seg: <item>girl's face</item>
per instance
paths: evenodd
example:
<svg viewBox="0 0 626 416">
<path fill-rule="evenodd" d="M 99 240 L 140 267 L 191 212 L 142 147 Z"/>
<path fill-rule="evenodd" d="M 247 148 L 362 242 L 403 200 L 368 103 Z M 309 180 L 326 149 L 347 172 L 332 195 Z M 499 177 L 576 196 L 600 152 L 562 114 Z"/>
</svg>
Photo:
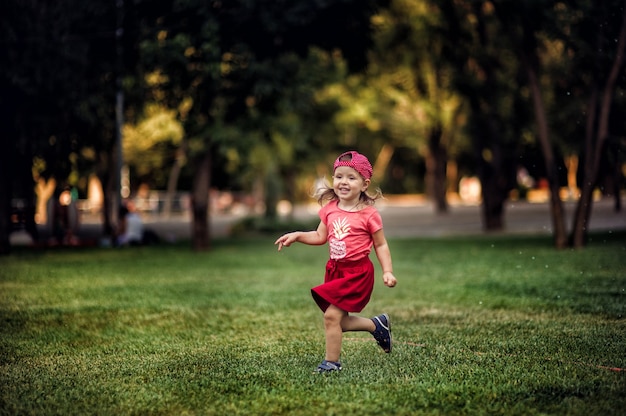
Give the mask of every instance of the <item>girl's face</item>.
<svg viewBox="0 0 626 416">
<path fill-rule="evenodd" d="M 360 197 L 361 193 L 367 190 L 370 182 L 368 179 L 364 179 L 355 169 L 347 166 L 339 166 L 335 171 L 333 177 L 333 188 L 335 193 L 339 198 L 340 200 L 353 201 L 357 201 Z"/>
</svg>

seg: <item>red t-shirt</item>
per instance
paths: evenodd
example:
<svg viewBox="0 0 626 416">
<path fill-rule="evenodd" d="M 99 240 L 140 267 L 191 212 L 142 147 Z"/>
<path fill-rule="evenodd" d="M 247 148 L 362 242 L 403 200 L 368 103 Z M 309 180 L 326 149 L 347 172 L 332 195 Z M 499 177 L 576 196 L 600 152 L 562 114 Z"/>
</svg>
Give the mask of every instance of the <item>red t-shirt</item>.
<svg viewBox="0 0 626 416">
<path fill-rule="evenodd" d="M 319 215 L 322 222 L 326 225 L 328 232 L 327 240 L 329 244 L 330 259 L 341 261 L 354 261 L 366 257 L 370 254 L 373 243 L 373 234 L 383 228 L 382 219 L 377 209 L 371 205 L 361 210 L 352 212 L 343 210 L 338 207 L 338 201 L 335 200 L 330 202 L 319 210 Z"/>
</svg>

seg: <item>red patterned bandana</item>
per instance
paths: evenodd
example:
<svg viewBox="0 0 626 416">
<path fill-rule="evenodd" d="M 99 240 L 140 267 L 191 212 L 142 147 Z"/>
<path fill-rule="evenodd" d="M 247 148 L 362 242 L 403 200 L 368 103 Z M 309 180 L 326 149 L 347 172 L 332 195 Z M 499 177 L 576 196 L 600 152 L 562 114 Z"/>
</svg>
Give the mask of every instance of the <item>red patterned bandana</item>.
<svg viewBox="0 0 626 416">
<path fill-rule="evenodd" d="M 350 151 L 340 155 L 336 160 L 334 164 L 333 170 L 340 166 L 346 166 L 354 169 L 362 176 L 366 179 L 371 179 L 373 171 L 372 166 L 367 158 L 363 155 L 355 151 Z"/>
</svg>

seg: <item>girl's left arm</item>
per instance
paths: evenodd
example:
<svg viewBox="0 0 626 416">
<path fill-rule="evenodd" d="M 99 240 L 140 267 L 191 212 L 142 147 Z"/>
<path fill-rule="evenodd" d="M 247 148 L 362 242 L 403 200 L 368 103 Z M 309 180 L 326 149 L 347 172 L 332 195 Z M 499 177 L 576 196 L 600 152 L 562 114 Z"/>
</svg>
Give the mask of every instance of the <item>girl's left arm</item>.
<svg viewBox="0 0 626 416">
<path fill-rule="evenodd" d="M 383 281 L 386 286 L 393 287 L 398 283 L 393 273 L 393 269 L 390 250 L 382 228 L 373 234 L 373 239 L 375 251 L 383 272 Z"/>
</svg>

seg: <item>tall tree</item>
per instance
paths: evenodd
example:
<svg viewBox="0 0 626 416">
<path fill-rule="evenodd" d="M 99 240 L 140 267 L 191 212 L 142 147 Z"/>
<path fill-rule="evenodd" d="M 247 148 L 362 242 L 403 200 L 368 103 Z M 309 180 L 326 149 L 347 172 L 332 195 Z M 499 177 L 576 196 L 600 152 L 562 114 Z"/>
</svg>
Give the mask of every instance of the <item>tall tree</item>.
<svg viewBox="0 0 626 416">
<path fill-rule="evenodd" d="M 493 2 L 494 6 L 502 27 L 509 38 L 525 75 L 526 82 L 529 87 L 534 110 L 537 134 L 542 150 L 550 193 L 550 208 L 554 242 L 555 246 L 560 249 L 567 247 L 567 238 L 564 211 L 560 195 L 560 181 L 552 143 L 550 137 L 550 130 L 546 107 L 542 93 L 540 78 L 541 65 L 539 55 L 540 42 L 537 40 L 538 32 L 547 25 L 547 20 L 552 16 L 547 16 L 551 11 L 538 2 L 521 2 L 517 3 L 503 2 Z"/>
<path fill-rule="evenodd" d="M 8 250 L 7 210 L 13 197 L 23 197 L 32 204 L 34 185 L 31 170 L 34 158 L 41 160 L 42 176 L 55 178 L 62 183 L 71 180 L 70 173 L 82 168 L 75 162 L 84 160 L 83 151 L 88 148 L 94 149 L 107 142 L 106 124 L 102 112 L 107 106 L 107 91 L 113 91 L 106 75 L 112 70 L 111 59 L 114 50 L 115 10 L 111 2 L 84 2 L 69 0 L 51 3 L 37 0 L 3 2 L 0 11 L 2 40 L 5 44 L 0 55 L 0 87 L 4 93 L 0 99 L 2 123 L 5 127 L 2 169 L 7 169 L 0 179 L 3 184 L 0 188 L 0 251 Z M 14 174 L 19 174 L 20 189 L 13 187 Z"/>
<path fill-rule="evenodd" d="M 459 70 L 454 73 L 453 87 L 466 98 L 470 108 L 468 124 L 469 135 L 472 139 L 477 171 L 482 187 L 482 209 L 483 225 L 486 230 L 498 230 L 504 228 L 504 207 L 510 191 L 515 185 L 515 153 L 519 122 L 514 119 L 520 115 L 514 113 L 516 106 L 516 91 L 512 81 L 516 76 L 516 58 L 510 54 L 510 46 L 502 35 L 490 1 L 444 1 L 438 3 L 445 20 L 437 34 L 446 40 L 442 54 Z"/>
<path fill-rule="evenodd" d="M 223 127 L 242 121 L 242 116 L 252 111 L 275 112 L 284 82 L 276 77 L 276 73 L 284 72 L 284 68 L 275 68 L 271 73 L 262 71 L 263 67 L 270 68 L 272 63 L 281 65 L 280 56 L 291 53 L 305 57 L 311 45 L 317 44 L 324 48 L 341 48 L 349 45 L 351 51 L 361 51 L 351 56 L 351 63 L 358 65 L 359 57 L 363 61 L 365 46 L 359 48 L 354 45 L 364 45 L 371 11 L 370 2 L 344 0 L 332 3 L 303 1 L 290 2 L 256 1 L 208 2 L 197 0 L 180 3 L 163 4 L 157 9 L 147 10 L 144 22 L 150 36 L 143 44 L 146 72 L 158 71 L 166 77 L 168 84 L 167 93 L 171 101 L 170 108 L 176 108 L 182 99 L 191 99 L 192 105 L 184 125 L 190 151 L 198 156 L 191 156 L 195 178 L 192 193 L 193 215 L 193 245 L 196 250 L 206 249 L 210 240 L 208 222 L 208 185 L 212 181 L 205 177 L 211 170 L 209 164 L 223 152 L 221 138 L 229 139 Z"/>
<path fill-rule="evenodd" d="M 376 18 L 375 46 L 371 54 L 369 76 L 376 79 L 375 84 L 381 92 L 382 107 L 391 107 L 390 113 L 380 118 L 391 132 L 399 133 L 405 145 L 424 150 L 426 162 L 426 192 L 433 201 L 438 213 L 447 212 L 447 179 L 446 170 L 450 155 L 455 147 L 454 137 L 459 135 L 457 115 L 463 102 L 452 87 L 452 72 L 456 70 L 442 57 L 443 37 L 431 35 L 439 29 L 442 17 L 438 7 L 421 0 L 396 0 Z"/>
<path fill-rule="evenodd" d="M 584 156 L 583 175 L 580 198 L 576 209 L 572 231 L 570 238 L 574 248 L 586 245 L 592 208 L 592 194 L 598 183 L 600 169 L 610 136 L 609 121 L 617 83 L 621 74 L 623 86 L 623 71 L 626 49 L 626 1 L 588 2 L 589 9 L 585 16 L 589 20 L 583 27 L 586 33 L 579 33 L 579 39 L 584 39 L 590 29 L 595 35 L 595 43 L 588 48 L 577 48 L 582 53 L 587 52 L 594 64 L 590 76 L 585 137 L 583 151 Z"/>
</svg>

